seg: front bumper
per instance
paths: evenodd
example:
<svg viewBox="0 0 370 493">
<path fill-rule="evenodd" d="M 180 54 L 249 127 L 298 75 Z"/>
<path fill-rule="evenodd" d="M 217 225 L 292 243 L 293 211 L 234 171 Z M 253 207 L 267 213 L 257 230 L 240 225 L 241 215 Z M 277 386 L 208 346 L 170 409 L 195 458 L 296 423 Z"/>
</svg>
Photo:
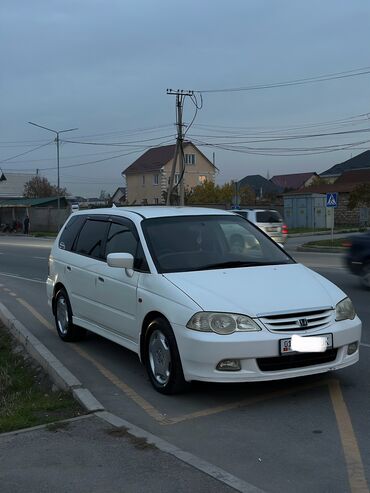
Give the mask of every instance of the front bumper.
<svg viewBox="0 0 370 493">
<path fill-rule="evenodd" d="M 270 371 L 262 371 L 257 361 L 261 358 L 287 358 L 279 355 L 279 340 L 290 337 L 292 333 L 274 333 L 264 330 L 249 333 L 239 332 L 229 335 L 223 336 L 213 333 L 197 332 L 180 325 L 172 324 L 178 346 L 183 368 L 184 376 L 187 381 L 194 380 L 216 382 L 238 382 L 275 380 L 315 374 L 343 368 L 357 362 L 359 358 L 359 349 L 352 355 L 347 354 L 348 344 L 360 341 L 362 324 L 358 317 L 354 319 L 340 322 L 335 322 L 321 330 L 305 334 L 310 335 L 333 334 L 333 348 L 337 349 L 336 356 L 333 361 L 306 366 Z M 241 367 L 240 371 L 220 371 L 216 369 L 218 362 L 227 359 L 240 359 Z"/>
</svg>

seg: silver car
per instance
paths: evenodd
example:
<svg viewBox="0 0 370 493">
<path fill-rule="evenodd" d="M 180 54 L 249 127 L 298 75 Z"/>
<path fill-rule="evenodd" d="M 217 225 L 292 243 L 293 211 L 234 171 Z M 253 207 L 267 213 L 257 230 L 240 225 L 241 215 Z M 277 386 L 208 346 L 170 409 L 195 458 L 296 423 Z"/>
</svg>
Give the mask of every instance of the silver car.
<svg viewBox="0 0 370 493">
<path fill-rule="evenodd" d="M 276 242 L 283 245 L 286 240 L 287 236 L 287 226 L 284 224 L 283 219 L 279 212 L 275 210 L 265 209 L 243 209 L 239 210 L 232 211 L 240 215 L 256 225 Z"/>
</svg>

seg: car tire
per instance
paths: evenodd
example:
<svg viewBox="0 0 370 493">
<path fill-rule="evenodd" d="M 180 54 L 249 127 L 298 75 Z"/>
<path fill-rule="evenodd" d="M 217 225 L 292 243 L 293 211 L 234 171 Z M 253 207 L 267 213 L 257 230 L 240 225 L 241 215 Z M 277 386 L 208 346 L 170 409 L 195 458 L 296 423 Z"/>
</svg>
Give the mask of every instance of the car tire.
<svg viewBox="0 0 370 493">
<path fill-rule="evenodd" d="M 171 327 L 165 319 L 157 318 L 150 323 L 147 330 L 145 340 L 145 361 L 144 361 L 149 378 L 154 388 L 160 393 L 169 395 L 183 392 L 187 386 L 183 373 L 181 361 L 175 337 Z"/>
<path fill-rule="evenodd" d="M 361 282 L 364 287 L 368 289 L 370 289 L 370 262 L 366 262 L 363 266 L 362 270 L 361 271 Z"/>
<path fill-rule="evenodd" d="M 78 341 L 84 338 L 86 334 L 86 330 L 80 327 L 75 326 L 72 321 L 72 311 L 69 299 L 65 289 L 61 288 L 57 293 L 55 297 L 55 318 L 56 328 L 59 336 L 63 341 L 68 342 L 73 342 Z"/>
</svg>

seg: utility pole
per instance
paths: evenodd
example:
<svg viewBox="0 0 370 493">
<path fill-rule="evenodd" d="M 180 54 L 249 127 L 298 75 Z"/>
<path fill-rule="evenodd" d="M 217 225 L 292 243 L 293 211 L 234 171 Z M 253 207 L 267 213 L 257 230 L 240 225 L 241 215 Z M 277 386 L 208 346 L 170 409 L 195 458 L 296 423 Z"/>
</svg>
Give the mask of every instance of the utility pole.
<svg viewBox="0 0 370 493">
<path fill-rule="evenodd" d="M 190 97 L 194 95 L 194 91 L 177 90 L 167 89 L 167 95 L 176 95 L 176 117 L 177 135 L 175 151 L 171 172 L 169 185 L 167 191 L 167 196 L 166 205 L 171 205 L 171 198 L 174 187 L 174 181 L 179 153 L 180 155 L 180 180 L 179 184 L 180 194 L 180 205 L 184 206 L 184 200 L 185 190 L 184 185 L 185 165 L 183 151 L 183 125 L 182 120 L 184 100 L 186 96 Z"/>
<path fill-rule="evenodd" d="M 78 130 L 78 128 L 74 128 L 63 130 L 58 131 L 49 128 L 29 121 L 28 123 L 32 125 L 52 132 L 56 134 L 55 143 L 56 141 L 57 155 L 57 190 L 58 188 L 57 194 L 58 192 L 57 199 L 57 205 L 58 211 L 60 208 L 60 163 L 59 142 L 60 144 L 59 134 L 76 130 Z"/>
</svg>

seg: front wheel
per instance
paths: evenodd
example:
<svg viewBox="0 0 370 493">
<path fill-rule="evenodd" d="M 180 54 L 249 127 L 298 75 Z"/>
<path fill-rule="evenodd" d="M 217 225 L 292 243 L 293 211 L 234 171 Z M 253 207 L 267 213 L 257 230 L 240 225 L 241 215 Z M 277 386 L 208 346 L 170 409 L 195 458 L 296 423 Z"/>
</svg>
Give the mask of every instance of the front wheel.
<svg viewBox="0 0 370 493">
<path fill-rule="evenodd" d="M 166 320 L 158 318 L 152 321 L 149 326 L 146 335 L 145 358 L 145 364 L 149 378 L 154 388 L 159 392 L 165 394 L 173 394 L 178 393 L 184 390 L 186 386 L 179 354 L 175 337 L 171 328 Z"/>
<path fill-rule="evenodd" d="M 57 331 L 59 336 L 63 341 L 68 342 L 76 341 L 81 340 L 85 336 L 86 332 L 83 328 L 75 326 L 72 321 L 72 311 L 68 296 L 65 290 L 62 288 L 57 292 L 55 299 L 55 320 Z"/>
</svg>

